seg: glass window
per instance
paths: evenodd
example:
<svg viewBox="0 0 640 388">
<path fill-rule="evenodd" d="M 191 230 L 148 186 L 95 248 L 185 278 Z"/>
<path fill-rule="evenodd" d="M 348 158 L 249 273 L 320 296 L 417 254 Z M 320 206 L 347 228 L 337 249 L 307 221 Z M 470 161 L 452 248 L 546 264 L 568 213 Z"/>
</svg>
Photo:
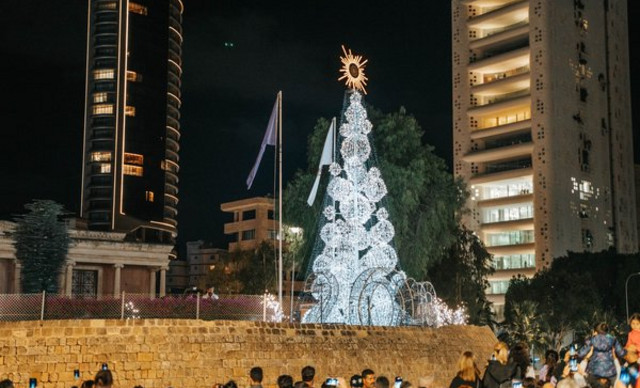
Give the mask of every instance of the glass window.
<svg viewBox="0 0 640 388">
<path fill-rule="evenodd" d="M 103 114 L 113 114 L 114 108 L 115 107 L 111 104 L 96 104 L 98 105 L 93 105 L 92 114 L 96 115 Z"/>
<path fill-rule="evenodd" d="M 93 71 L 93 80 L 110 79 L 114 79 L 115 75 L 115 73 L 114 69 L 99 69 Z"/>
<path fill-rule="evenodd" d="M 125 153 L 124 158 L 124 163 L 127 164 L 139 165 L 143 165 L 144 159 L 143 155 L 131 153 Z"/>
<path fill-rule="evenodd" d="M 487 246 L 496 246 L 513 245 L 526 244 L 534 242 L 534 237 L 533 230 L 525 230 L 521 231 L 512 231 L 497 233 L 491 233 L 487 234 L 487 240 L 486 242 Z"/>
<path fill-rule="evenodd" d="M 275 214 L 274 210 L 268 210 L 268 219 L 272 220 L 275 219 Z"/>
<path fill-rule="evenodd" d="M 111 152 L 93 152 L 90 154 L 90 158 L 91 162 L 110 162 L 112 156 Z"/>
<path fill-rule="evenodd" d="M 242 215 L 242 220 L 251 220 L 256 218 L 256 211 L 255 209 L 253 210 L 244 211 Z"/>
<path fill-rule="evenodd" d="M 484 210 L 484 216 L 483 223 L 503 222 L 524 219 L 533 218 L 533 207 L 531 203 L 526 205 L 514 206 L 510 207 L 498 208 L 492 208 Z"/>
<path fill-rule="evenodd" d="M 500 280 L 498 281 L 490 281 L 489 294 L 504 294 L 507 292 L 509 285 L 509 280 Z"/>
<path fill-rule="evenodd" d="M 102 163 L 99 165 L 100 169 L 100 173 L 111 173 L 111 164 L 109 163 Z"/>
<path fill-rule="evenodd" d="M 96 92 L 98 93 L 93 93 L 93 102 L 97 104 L 103 103 L 107 102 L 108 94 L 105 92 Z"/>
<path fill-rule="evenodd" d="M 125 114 L 126 116 L 130 116 L 134 117 L 136 115 L 136 111 L 135 107 L 131 106 L 126 106 L 125 109 Z"/>
<path fill-rule="evenodd" d="M 97 4 L 97 8 L 100 10 L 115 10 L 117 5 L 115 1 L 111 1 L 107 2 L 100 2 Z"/>
<path fill-rule="evenodd" d="M 143 167 L 131 165 L 126 165 L 126 163 L 123 167 L 123 171 L 124 175 L 137 176 L 143 176 Z"/>
<path fill-rule="evenodd" d="M 127 71 L 127 81 L 136 82 L 138 82 L 142 80 L 142 76 L 136 72 L 134 71 Z"/>
<path fill-rule="evenodd" d="M 255 229 L 250 230 L 242 231 L 242 239 L 243 241 L 247 240 L 251 240 L 255 239 L 255 235 L 256 233 Z"/>
<path fill-rule="evenodd" d="M 146 191 L 145 194 L 145 198 L 147 202 L 154 202 L 154 192 L 152 191 Z"/>
<path fill-rule="evenodd" d="M 496 270 L 523 269 L 528 268 L 535 268 L 535 254 L 513 254 L 515 255 L 494 256 L 493 261 L 493 265 Z"/>
<path fill-rule="evenodd" d="M 130 12 L 146 16 L 148 14 L 148 10 L 147 7 L 141 5 L 136 3 L 130 2 L 129 5 L 129 10 Z"/>
<path fill-rule="evenodd" d="M 276 240 L 277 238 L 278 232 L 275 230 L 270 230 L 272 229 L 268 230 L 268 238 L 272 240 Z"/>
</svg>

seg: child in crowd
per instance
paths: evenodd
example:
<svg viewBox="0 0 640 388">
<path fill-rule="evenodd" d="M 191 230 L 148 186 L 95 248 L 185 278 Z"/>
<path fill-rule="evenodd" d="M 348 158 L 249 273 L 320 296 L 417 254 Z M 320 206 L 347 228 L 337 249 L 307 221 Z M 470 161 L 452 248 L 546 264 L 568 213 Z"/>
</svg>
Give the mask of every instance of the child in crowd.
<svg viewBox="0 0 640 388">
<path fill-rule="evenodd" d="M 628 334 L 627 342 L 625 346 L 629 351 L 636 352 L 640 349 L 640 313 L 633 313 L 629 319 L 629 324 L 631 328 Z"/>
</svg>

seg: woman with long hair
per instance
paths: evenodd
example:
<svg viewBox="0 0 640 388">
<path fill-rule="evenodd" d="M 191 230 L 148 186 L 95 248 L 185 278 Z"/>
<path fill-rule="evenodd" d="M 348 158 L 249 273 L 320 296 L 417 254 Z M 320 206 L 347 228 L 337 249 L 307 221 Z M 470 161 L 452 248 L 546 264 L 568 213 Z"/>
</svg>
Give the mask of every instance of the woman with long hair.
<svg viewBox="0 0 640 388">
<path fill-rule="evenodd" d="M 458 372 L 450 384 L 449 388 L 459 388 L 464 387 L 477 388 L 481 388 L 480 372 L 476 364 L 474 354 L 469 351 L 465 351 L 458 360 L 457 366 Z"/>
<path fill-rule="evenodd" d="M 503 342 L 498 342 L 494 347 L 492 358 L 487 367 L 482 380 L 482 384 L 484 388 L 503 388 L 511 386 L 511 380 L 520 378 L 521 374 L 520 369 L 516 363 L 509 360 L 509 349 L 507 344 Z"/>
</svg>

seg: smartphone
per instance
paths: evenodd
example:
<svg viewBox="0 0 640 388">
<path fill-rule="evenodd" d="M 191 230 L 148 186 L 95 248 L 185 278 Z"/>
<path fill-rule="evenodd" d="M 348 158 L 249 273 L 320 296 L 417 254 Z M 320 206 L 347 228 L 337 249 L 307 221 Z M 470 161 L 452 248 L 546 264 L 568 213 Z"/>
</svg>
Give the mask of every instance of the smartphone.
<svg viewBox="0 0 640 388">
<path fill-rule="evenodd" d="M 102 366 L 102 370 L 108 370 L 108 366 L 107 363 L 103 363 Z"/>
<path fill-rule="evenodd" d="M 578 364 L 577 359 L 573 358 L 571 359 L 570 360 L 570 371 L 573 372 L 577 372 L 578 370 Z"/>
<path fill-rule="evenodd" d="M 522 388 L 522 381 L 520 380 L 514 380 L 516 379 L 512 380 L 512 388 Z"/>
<path fill-rule="evenodd" d="M 37 379 L 35 378 L 30 378 L 29 381 L 29 388 L 36 388 L 37 386 Z"/>
<path fill-rule="evenodd" d="M 403 379 L 399 376 L 395 377 L 394 388 L 400 388 L 402 384 Z"/>
<path fill-rule="evenodd" d="M 338 386 L 338 379 L 336 378 L 328 378 L 326 381 L 326 385 L 331 386 Z"/>
<path fill-rule="evenodd" d="M 79 369 L 75 369 L 74 372 L 74 379 L 79 379 L 80 377 L 80 373 Z"/>
</svg>

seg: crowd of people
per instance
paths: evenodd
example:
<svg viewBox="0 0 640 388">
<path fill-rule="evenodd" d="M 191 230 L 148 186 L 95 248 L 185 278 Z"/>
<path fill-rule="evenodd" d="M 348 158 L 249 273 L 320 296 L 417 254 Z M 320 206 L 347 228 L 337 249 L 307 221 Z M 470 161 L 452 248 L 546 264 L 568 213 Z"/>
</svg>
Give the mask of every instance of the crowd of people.
<svg viewBox="0 0 640 388">
<path fill-rule="evenodd" d="M 449 388 L 640 388 L 638 353 L 640 349 L 640 314 L 635 313 L 629 320 L 630 329 L 625 346 L 621 345 L 617 339 L 609 333 L 609 329 L 605 323 L 598 324 L 589 338 L 580 346 L 573 344 L 559 352 L 552 349 L 546 350 L 544 364 L 536 371 L 532 364 L 528 344 L 518 343 L 511 348 L 504 342 L 499 342 L 495 345 L 491 358 L 481 372 L 474 354 L 470 351 L 463 352 L 457 363 L 457 372 L 449 384 Z M 320 382 L 316 382 L 316 372 L 314 366 L 305 366 L 301 371 L 301 379 L 297 381 L 290 375 L 280 375 L 276 381 L 279 388 L 414 388 L 412 384 L 398 376 L 394 379 L 392 387 L 389 378 L 381 375 L 377 377 L 373 370 L 365 369 L 359 374 L 353 375 L 348 382 L 343 377 L 331 377 Z M 102 368 L 93 379 L 84 381 L 79 388 L 111 388 L 113 384 L 113 375 L 104 363 Z M 258 365 L 249 371 L 250 388 L 262 388 L 263 370 Z M 417 388 L 433 388 L 433 377 L 423 377 L 418 380 Z M 217 384 L 212 388 L 239 388 L 235 380 L 230 380 L 223 384 Z M 0 388 L 15 388 L 11 380 L 2 380 L 0 384 Z"/>
</svg>

